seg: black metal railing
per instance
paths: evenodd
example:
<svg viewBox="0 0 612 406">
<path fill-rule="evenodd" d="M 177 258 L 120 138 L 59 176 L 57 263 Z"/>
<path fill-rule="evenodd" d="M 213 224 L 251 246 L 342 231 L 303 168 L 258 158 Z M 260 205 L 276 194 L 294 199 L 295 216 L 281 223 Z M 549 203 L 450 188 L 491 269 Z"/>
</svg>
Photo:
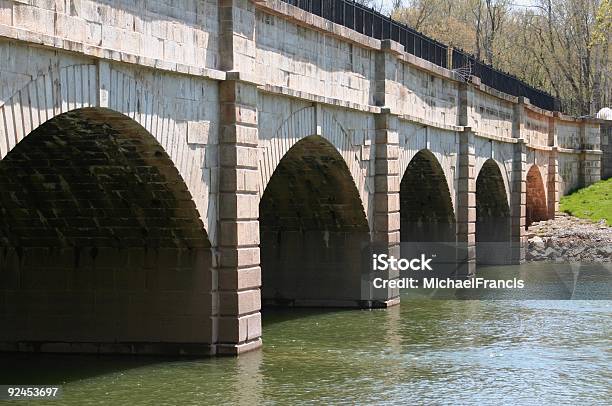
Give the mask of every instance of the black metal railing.
<svg viewBox="0 0 612 406">
<path fill-rule="evenodd" d="M 402 44 L 407 52 L 440 66 L 447 66 L 448 46 L 426 36 L 411 28 L 367 7 L 349 0 L 282 0 L 309 12 L 368 36 L 379 39 L 391 39 Z"/>
<path fill-rule="evenodd" d="M 515 96 L 528 98 L 532 104 L 544 109 L 553 111 L 560 110 L 560 101 L 553 96 L 526 83 L 515 76 L 497 69 L 477 59 L 472 55 L 457 49 L 453 49 L 452 54 L 452 64 L 453 68 L 465 68 L 470 71 L 472 75 L 479 77 L 482 83 L 499 91 Z"/>
<path fill-rule="evenodd" d="M 433 39 L 368 7 L 362 5 L 351 0 L 281 0 L 309 12 L 368 36 L 378 39 L 390 39 L 398 42 L 404 46 L 406 52 L 446 68 L 450 67 L 448 59 L 448 46 Z M 560 110 L 560 104 L 558 100 L 548 93 L 531 86 L 512 75 L 499 70 L 477 59 L 472 55 L 457 49 L 452 50 L 452 68 L 479 77 L 482 83 L 500 91 L 511 95 L 527 97 L 533 105 L 548 110 Z"/>
</svg>

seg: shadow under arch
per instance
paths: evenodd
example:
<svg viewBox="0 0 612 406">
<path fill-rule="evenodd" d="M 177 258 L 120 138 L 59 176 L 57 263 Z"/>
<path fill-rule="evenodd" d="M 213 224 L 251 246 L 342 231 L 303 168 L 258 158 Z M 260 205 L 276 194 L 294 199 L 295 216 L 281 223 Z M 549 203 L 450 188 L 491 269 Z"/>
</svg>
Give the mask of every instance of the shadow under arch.
<svg viewBox="0 0 612 406">
<path fill-rule="evenodd" d="M 510 208 L 508 202 L 508 196 L 501 171 L 497 163 L 492 159 L 488 159 L 483 165 L 476 179 L 476 223 L 475 227 L 476 247 L 476 258 L 477 264 L 506 264 L 511 262 L 511 225 Z"/>
<path fill-rule="evenodd" d="M 545 220 L 549 218 L 544 184 L 539 167 L 535 164 L 530 167 L 527 173 L 526 194 L 526 220 L 525 227 L 526 229 L 534 222 Z"/>
<path fill-rule="evenodd" d="M 455 242 L 455 217 L 449 188 L 442 168 L 433 153 L 427 150 L 421 150 L 412 158 L 402 178 L 400 186 L 400 238 L 402 242 L 418 241 L 429 242 Z"/>
<path fill-rule="evenodd" d="M 282 159 L 270 179 L 260 201 L 259 210 L 262 281 L 262 299 L 264 305 L 329 306 L 358 306 L 361 299 L 361 272 L 362 256 L 369 242 L 369 227 L 359 194 L 344 159 L 330 142 L 317 135 L 312 135 L 302 139 L 292 146 Z"/>
<path fill-rule="evenodd" d="M 456 237 L 456 221 L 451 196 L 446 178 L 442 167 L 432 152 L 424 149 L 417 152 L 408 165 L 400 184 L 400 226 L 401 258 L 418 258 L 421 254 L 425 254 L 436 257 L 434 269 L 439 276 L 452 275 L 456 269 L 455 263 L 456 257 L 455 245 Z M 409 276 L 415 276 L 413 271 Z"/>
<path fill-rule="evenodd" d="M 2 350 L 123 353 L 190 354 L 207 354 L 210 350 L 211 334 L 210 316 L 212 309 L 210 268 L 212 263 L 211 245 L 190 192 L 171 159 L 154 137 L 139 124 L 121 113 L 101 108 L 83 108 L 61 114 L 42 124 L 20 141 L 0 162 L 0 221 L 0 289 L 5 297 L 5 311 L 0 314 L 0 341 Z"/>
</svg>

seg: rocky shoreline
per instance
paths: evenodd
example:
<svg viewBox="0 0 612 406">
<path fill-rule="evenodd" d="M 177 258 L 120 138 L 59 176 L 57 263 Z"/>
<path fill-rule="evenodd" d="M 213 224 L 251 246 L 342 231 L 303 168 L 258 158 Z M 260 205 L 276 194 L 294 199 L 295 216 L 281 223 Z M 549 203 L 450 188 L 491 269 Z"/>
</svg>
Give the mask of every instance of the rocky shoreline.
<svg viewBox="0 0 612 406">
<path fill-rule="evenodd" d="M 612 262 L 612 227 L 607 226 L 604 220 L 598 223 L 574 217 L 564 213 L 556 213 L 556 219 L 532 223 L 527 232 L 528 244 L 526 255 L 527 261 L 580 262 L 584 263 L 593 262 Z"/>
</svg>

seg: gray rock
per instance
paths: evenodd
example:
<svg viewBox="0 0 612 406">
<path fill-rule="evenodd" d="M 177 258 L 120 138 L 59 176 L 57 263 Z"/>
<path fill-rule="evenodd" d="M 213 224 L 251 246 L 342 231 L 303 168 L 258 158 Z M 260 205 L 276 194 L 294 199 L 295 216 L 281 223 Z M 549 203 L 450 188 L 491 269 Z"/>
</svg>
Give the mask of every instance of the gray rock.
<svg viewBox="0 0 612 406">
<path fill-rule="evenodd" d="M 541 237 L 537 236 L 536 236 L 529 240 L 529 245 L 533 247 L 534 249 L 539 250 L 544 250 L 545 246 L 545 242 L 544 241 Z"/>
<path fill-rule="evenodd" d="M 549 247 L 544 251 L 543 256 L 547 258 L 552 259 L 553 259 L 560 255 L 559 254 L 554 248 L 550 247 Z"/>
</svg>

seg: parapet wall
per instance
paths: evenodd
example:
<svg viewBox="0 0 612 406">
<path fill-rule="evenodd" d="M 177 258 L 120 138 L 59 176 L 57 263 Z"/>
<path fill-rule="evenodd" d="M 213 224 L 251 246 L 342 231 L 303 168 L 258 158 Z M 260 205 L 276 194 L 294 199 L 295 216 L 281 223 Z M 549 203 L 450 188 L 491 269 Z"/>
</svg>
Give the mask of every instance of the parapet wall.
<svg viewBox="0 0 612 406">
<path fill-rule="evenodd" d="M 524 139 L 527 149 L 548 154 L 552 151 L 559 151 L 558 173 L 561 194 L 598 180 L 601 154 L 600 147 L 599 124 L 590 119 L 577 119 L 531 105 L 528 99 L 511 96 L 481 84 L 479 78 L 471 77 L 467 82 L 453 71 L 441 67 L 407 53 L 402 45 L 390 40 L 378 40 L 356 32 L 278 0 L 255 1 L 257 19 L 254 37 L 256 75 L 267 85 L 271 84 L 291 94 L 307 95 L 314 100 L 324 99 L 330 102 L 366 111 L 377 112 L 378 107 L 385 107 L 393 114 L 413 122 L 436 128 L 459 131 L 468 127 L 479 137 L 513 144 L 517 138 Z M 540 165 L 545 169 L 549 167 L 546 163 Z"/>
<path fill-rule="evenodd" d="M 478 137 L 514 143 L 516 139 L 524 139 L 528 149 L 547 151 L 557 148 L 561 154 L 578 154 L 584 163 L 577 169 L 568 163 L 559 167 L 562 182 L 568 185 L 583 185 L 597 178 L 601 146 L 598 124 L 587 119 L 578 120 L 538 108 L 530 104 L 528 99 L 511 96 L 481 84 L 479 78 L 471 77 L 467 82 L 456 73 L 405 52 L 403 46 L 397 42 L 372 38 L 309 13 L 279 0 L 179 1 L 171 2 L 155 1 L 139 2 L 115 0 L 64 2 L 0 0 L 0 36 L 67 51 L 80 58 L 97 58 L 222 81 L 229 71 L 236 71 L 257 85 L 261 91 L 369 113 L 380 113 L 384 107 L 391 114 L 414 123 L 444 130 L 459 131 L 469 127 Z M 3 72 L 1 93 L 14 94 L 18 83 L 30 81 L 15 69 Z M 28 58 L 17 61 L 25 67 L 30 66 Z M 5 57 L 16 61 L 9 48 Z M 575 157 L 565 161 L 575 162 Z"/>
</svg>

